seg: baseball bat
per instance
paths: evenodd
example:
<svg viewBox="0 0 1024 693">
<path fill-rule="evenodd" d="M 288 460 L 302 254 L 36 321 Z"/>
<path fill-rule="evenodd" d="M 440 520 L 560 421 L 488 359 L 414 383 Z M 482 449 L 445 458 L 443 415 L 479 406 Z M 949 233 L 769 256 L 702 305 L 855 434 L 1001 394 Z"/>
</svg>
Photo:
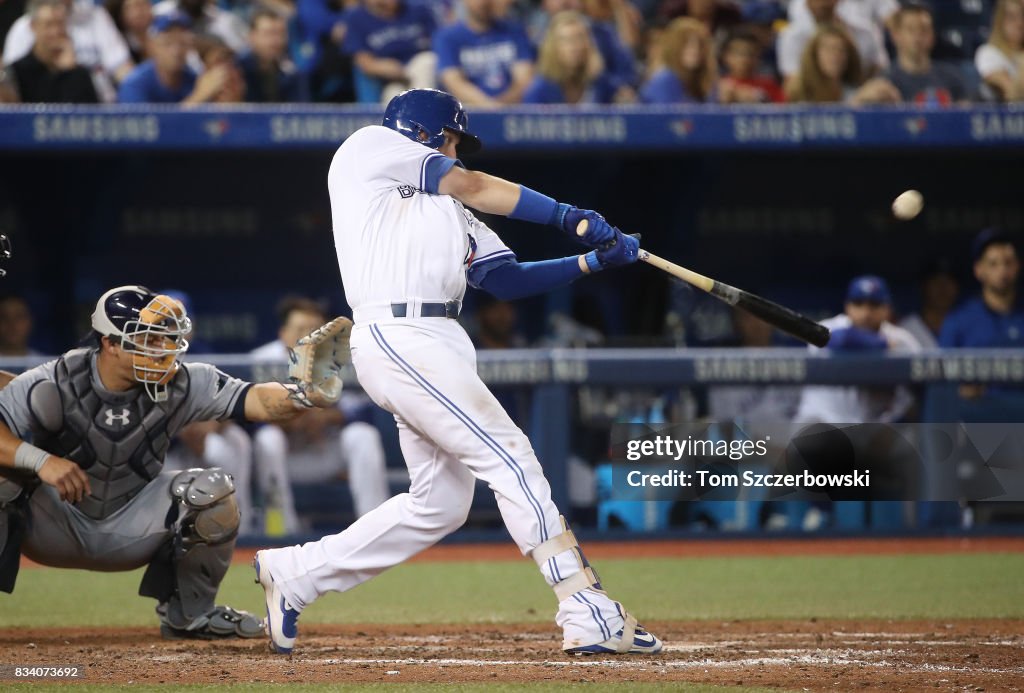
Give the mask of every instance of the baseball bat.
<svg viewBox="0 0 1024 693">
<path fill-rule="evenodd" d="M 773 326 L 801 340 L 818 347 L 826 346 L 830 338 L 830 331 L 824 326 L 786 307 L 759 296 L 708 277 L 657 256 L 643 249 L 639 249 L 639 259 L 706 292 L 730 305 L 746 311 Z M 582 237 L 588 228 L 588 221 L 583 219 L 577 227 L 577 234 Z"/>
</svg>

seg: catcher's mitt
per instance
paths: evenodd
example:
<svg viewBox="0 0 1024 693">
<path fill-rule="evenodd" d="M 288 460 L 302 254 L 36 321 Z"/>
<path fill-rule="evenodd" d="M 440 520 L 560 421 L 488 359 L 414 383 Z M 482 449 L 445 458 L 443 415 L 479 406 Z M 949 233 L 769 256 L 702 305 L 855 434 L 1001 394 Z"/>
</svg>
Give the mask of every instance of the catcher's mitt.
<svg viewBox="0 0 1024 693">
<path fill-rule="evenodd" d="M 292 399 L 304 407 L 332 407 L 340 397 L 343 385 L 340 375 L 341 365 L 349 359 L 349 341 L 353 322 L 346 317 L 337 317 L 298 341 L 294 349 L 289 349 L 289 378 L 293 386 Z"/>
</svg>

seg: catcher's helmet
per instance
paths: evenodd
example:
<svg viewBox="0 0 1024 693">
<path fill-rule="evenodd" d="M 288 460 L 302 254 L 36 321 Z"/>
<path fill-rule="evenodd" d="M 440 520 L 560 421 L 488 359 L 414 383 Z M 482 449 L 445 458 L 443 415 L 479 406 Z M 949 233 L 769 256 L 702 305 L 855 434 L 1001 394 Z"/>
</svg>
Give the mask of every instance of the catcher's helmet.
<svg viewBox="0 0 1024 693">
<path fill-rule="evenodd" d="M 414 141 L 436 149 L 444 144 L 444 129 L 460 133 L 461 137 L 457 150 L 460 157 L 478 151 L 481 147 L 481 141 L 467 130 L 467 116 L 461 103 L 452 95 L 436 89 L 412 89 L 401 93 L 391 99 L 386 108 L 382 125 L 398 132 Z"/>
<path fill-rule="evenodd" d="M 181 302 L 168 296 L 155 293 L 143 286 L 129 285 L 109 290 L 101 296 L 92 315 L 92 327 L 98 335 L 107 337 L 133 356 L 133 377 L 143 385 L 148 395 L 156 402 L 167 400 L 167 386 L 178 370 L 177 356 L 188 349 L 189 344 L 186 337 L 192 330 L 192 324 Z"/>
</svg>

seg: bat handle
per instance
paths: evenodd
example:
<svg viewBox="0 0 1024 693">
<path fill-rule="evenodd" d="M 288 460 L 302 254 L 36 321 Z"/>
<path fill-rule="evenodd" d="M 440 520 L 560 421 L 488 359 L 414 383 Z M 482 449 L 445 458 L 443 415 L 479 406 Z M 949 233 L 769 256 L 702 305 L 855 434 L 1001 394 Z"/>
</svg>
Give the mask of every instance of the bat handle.
<svg viewBox="0 0 1024 693">
<path fill-rule="evenodd" d="M 589 227 L 589 221 L 586 219 L 582 219 L 578 224 L 576 230 L 578 237 L 582 238 L 586 233 Z M 613 237 L 609 242 L 600 247 L 601 250 L 607 250 L 613 247 L 616 243 L 616 239 Z"/>
<path fill-rule="evenodd" d="M 582 238 L 587 232 L 589 225 L 589 221 L 586 219 L 582 219 L 577 226 L 576 232 L 578 236 Z M 614 247 L 616 241 L 614 237 L 613 239 L 603 246 L 601 249 L 606 250 Z M 640 233 L 628 234 L 638 240 L 642 239 Z M 645 258 L 646 251 L 640 250 L 640 260 L 646 259 Z"/>
</svg>

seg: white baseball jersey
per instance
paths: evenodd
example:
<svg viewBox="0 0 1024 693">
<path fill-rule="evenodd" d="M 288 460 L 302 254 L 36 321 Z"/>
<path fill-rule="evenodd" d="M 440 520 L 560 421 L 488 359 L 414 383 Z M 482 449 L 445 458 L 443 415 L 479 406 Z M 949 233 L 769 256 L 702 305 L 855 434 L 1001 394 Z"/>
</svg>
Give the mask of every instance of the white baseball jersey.
<svg viewBox="0 0 1024 693">
<path fill-rule="evenodd" d="M 360 129 L 337 150 L 328 175 L 336 247 L 346 295 L 355 315 L 350 344 L 352 361 L 363 389 L 375 403 L 394 415 L 411 484 L 408 492 L 390 498 L 339 534 L 303 545 L 261 552 L 261 569 L 268 571 L 287 603 L 301 609 L 326 592 L 350 589 L 440 540 L 466 522 L 477 478 L 494 490 L 507 529 L 524 556 L 564 531 L 542 468 L 526 435 L 518 428 L 478 376 L 473 344 L 456 320 L 418 315 L 415 307 L 400 318 L 384 307 L 400 302 L 461 300 L 467 285 L 467 271 L 474 263 L 514 256 L 498 237 L 451 196 L 437 194 L 440 180 L 457 162 L 382 125 Z M 566 648 L 610 640 L 625 625 L 621 608 L 602 591 L 586 588 L 560 600 L 556 621 L 562 628 Z M 547 584 L 554 585 L 578 575 L 583 567 L 572 549 L 550 557 L 534 557 Z"/>
<path fill-rule="evenodd" d="M 514 255 L 496 234 L 451 196 L 434 194 L 441 179 L 457 162 L 384 126 L 367 126 L 356 132 L 337 149 L 328 176 L 336 248 L 346 297 L 352 309 L 415 300 L 431 301 L 462 300 L 466 287 L 466 272 L 471 263 Z"/>
<path fill-rule="evenodd" d="M 909 409 L 913 403 L 913 397 L 906 387 L 809 386 L 804 388 L 795 420 L 799 423 L 821 422 L 826 423 L 890 423 L 899 420 Z M 884 321 L 879 332 L 890 344 L 889 351 L 897 353 L 919 352 L 921 348 L 915 338 L 905 329 Z M 832 330 L 851 327 L 853 323 L 847 315 L 841 314 L 821 322 Z M 827 353 L 825 349 L 809 346 L 810 351 Z"/>
</svg>

